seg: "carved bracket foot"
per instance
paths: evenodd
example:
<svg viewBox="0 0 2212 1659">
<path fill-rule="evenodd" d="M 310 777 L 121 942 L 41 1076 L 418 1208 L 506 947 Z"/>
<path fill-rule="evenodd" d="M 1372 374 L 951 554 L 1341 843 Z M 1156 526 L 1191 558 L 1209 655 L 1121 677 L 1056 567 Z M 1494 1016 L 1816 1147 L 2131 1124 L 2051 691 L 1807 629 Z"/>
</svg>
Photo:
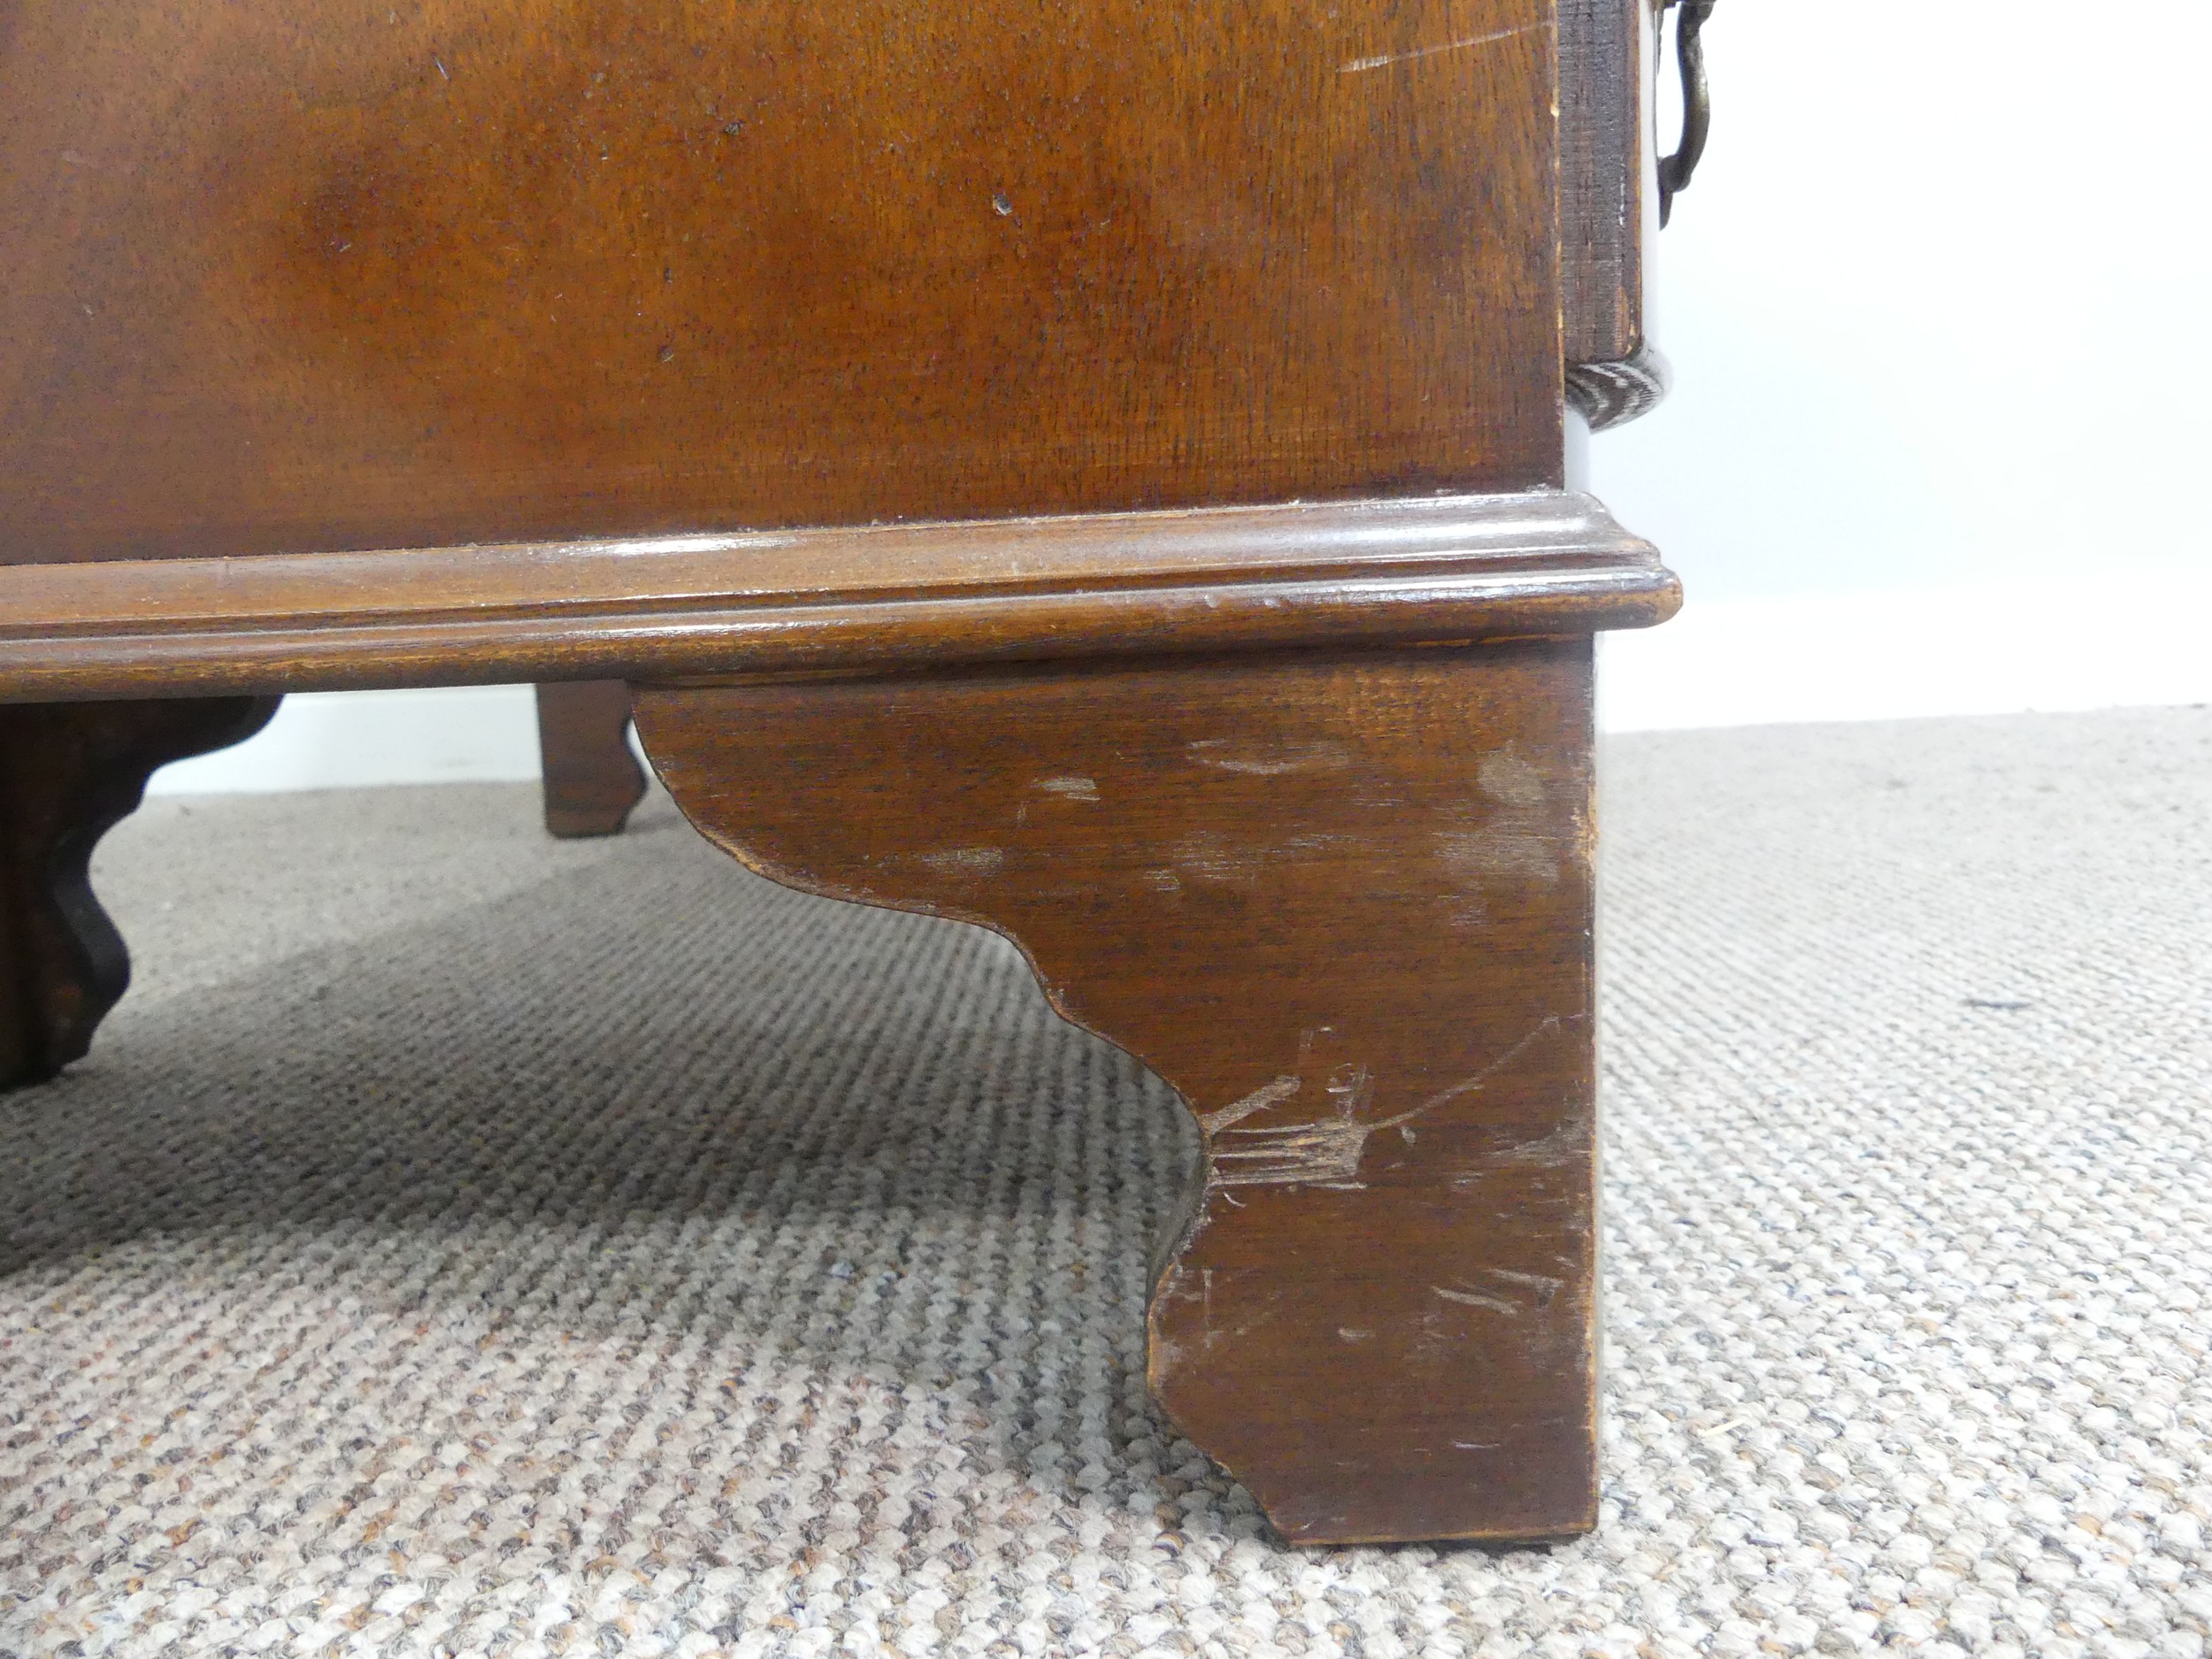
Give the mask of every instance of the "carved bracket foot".
<svg viewBox="0 0 2212 1659">
<path fill-rule="evenodd" d="M 1286 1538 L 1307 1543 L 1566 1535 L 1595 1519 L 1589 641 L 1575 638 L 1439 649 L 953 671 L 888 679 L 639 688 L 640 733 L 676 799 L 707 833 L 760 872 L 812 892 L 981 922 L 1018 941 L 1062 1014 L 1126 1048 L 1179 1090 L 1204 1133 L 1206 1174 L 1158 1276 L 1149 1313 L 1150 1382 L 1180 1429 L 1247 1484 Z"/>
<path fill-rule="evenodd" d="M 647 790 L 647 780 L 626 741 L 631 719 L 631 688 L 622 680 L 541 683 L 536 687 L 545 826 L 556 838 L 593 838 L 618 834 Z"/>
<path fill-rule="evenodd" d="M 0 1088 L 43 1080 L 86 1053 L 96 1028 L 127 988 L 130 971 L 124 943 L 92 894 L 88 875 L 91 855 L 100 837 L 138 806 L 147 780 L 161 764 L 239 742 L 265 724 L 278 705 L 275 697 L 226 698 L 0 706 Z"/>
</svg>

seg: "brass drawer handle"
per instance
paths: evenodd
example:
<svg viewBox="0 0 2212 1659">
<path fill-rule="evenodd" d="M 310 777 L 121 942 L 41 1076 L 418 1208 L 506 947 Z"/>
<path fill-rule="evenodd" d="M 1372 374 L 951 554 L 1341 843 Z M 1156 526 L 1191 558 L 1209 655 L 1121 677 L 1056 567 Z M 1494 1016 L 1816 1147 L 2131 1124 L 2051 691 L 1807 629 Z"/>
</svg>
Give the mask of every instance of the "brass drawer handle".
<svg viewBox="0 0 2212 1659">
<path fill-rule="evenodd" d="M 1710 119 L 1709 96 L 1701 42 L 1701 28 L 1712 12 L 1717 0 L 1663 0 L 1666 6 L 1680 4 L 1677 23 L 1677 52 L 1683 92 L 1683 127 L 1677 150 L 1661 160 L 1658 166 L 1660 222 L 1663 227 L 1669 220 L 1675 195 L 1688 186 L 1707 145 Z"/>
</svg>

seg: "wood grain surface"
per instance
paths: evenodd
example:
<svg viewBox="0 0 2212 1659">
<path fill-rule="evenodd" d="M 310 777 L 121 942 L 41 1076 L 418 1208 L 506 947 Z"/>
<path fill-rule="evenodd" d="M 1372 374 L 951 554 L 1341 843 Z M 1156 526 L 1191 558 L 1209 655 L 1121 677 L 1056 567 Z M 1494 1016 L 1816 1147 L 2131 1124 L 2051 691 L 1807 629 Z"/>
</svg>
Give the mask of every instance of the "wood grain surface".
<svg viewBox="0 0 2212 1659">
<path fill-rule="evenodd" d="M 0 26 L 0 562 L 235 556 L 1545 486 L 1561 478 L 1553 0 L 1251 0 L 1206 7 L 1143 0 L 760 0 L 611 5 L 581 0 L 10 0 Z"/>
<path fill-rule="evenodd" d="M 1301 1542 L 1558 1536 L 1593 1525 L 1595 1502 L 1589 641 L 1578 640 L 1341 655 L 1314 652 L 708 687 L 641 687 L 638 729 L 675 799 L 707 834 L 766 875 L 815 893 L 982 922 L 1020 942 L 1056 1009 L 1153 1066 L 1197 1115 L 1206 1149 L 1204 1178 L 1166 1252 L 1149 1310 L 1151 1384 L 1183 1432 L 1245 1482 L 1285 1537 Z"/>
<path fill-rule="evenodd" d="M 48 1079 L 87 1051 L 98 1023 L 127 989 L 130 969 L 124 942 L 91 891 L 88 864 L 99 838 L 137 807 L 149 778 L 161 764 L 241 742 L 267 722 L 278 704 L 274 697 L 108 703 L 57 706 L 0 706 L 0 1089 Z"/>
</svg>

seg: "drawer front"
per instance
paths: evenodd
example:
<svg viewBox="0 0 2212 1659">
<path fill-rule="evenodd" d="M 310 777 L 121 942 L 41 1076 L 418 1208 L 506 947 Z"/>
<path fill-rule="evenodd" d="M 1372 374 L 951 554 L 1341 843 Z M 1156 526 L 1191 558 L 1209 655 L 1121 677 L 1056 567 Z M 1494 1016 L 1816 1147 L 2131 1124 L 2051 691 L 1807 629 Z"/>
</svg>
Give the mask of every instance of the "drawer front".
<svg viewBox="0 0 2212 1659">
<path fill-rule="evenodd" d="M 13 562 L 318 551 L 1539 487 L 1559 480 L 1560 296 L 1555 251 L 1553 0 L 1241 0 L 1236 4 L 1010 0 L 16 0 L 0 16 L 0 560 Z"/>
</svg>

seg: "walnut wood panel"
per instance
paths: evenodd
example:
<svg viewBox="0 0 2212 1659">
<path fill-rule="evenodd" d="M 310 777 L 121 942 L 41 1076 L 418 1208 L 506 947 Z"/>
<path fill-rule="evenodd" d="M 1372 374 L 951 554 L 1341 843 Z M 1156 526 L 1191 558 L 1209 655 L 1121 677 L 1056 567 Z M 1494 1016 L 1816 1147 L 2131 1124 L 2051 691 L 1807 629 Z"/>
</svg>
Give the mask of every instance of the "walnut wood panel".
<svg viewBox="0 0 2212 1659">
<path fill-rule="evenodd" d="M 97 1025 L 128 987 L 129 964 L 125 944 L 90 890 L 89 861 L 99 838 L 138 806 L 147 779 L 162 764 L 241 741 L 265 725 L 276 708 L 275 698 L 219 699 L 0 707 L 0 1089 L 43 1079 L 86 1053 Z"/>
<path fill-rule="evenodd" d="M 536 689 L 544 819 L 549 833 L 558 838 L 592 838 L 618 834 L 647 790 L 646 778 L 630 748 L 631 701 L 629 686 L 619 680 L 541 684 Z"/>
<path fill-rule="evenodd" d="M 1460 648 L 969 670 L 904 677 L 637 690 L 639 732 L 675 798 L 707 834 L 761 872 L 814 893 L 982 922 L 1018 940 L 1061 1013 L 1129 1049 L 1179 1090 L 1203 1131 L 1205 1173 L 1156 1282 L 1149 1313 L 1151 1384 L 1183 1432 L 1245 1481 L 1285 1536 L 1298 1542 L 1557 1536 L 1594 1522 L 1594 1110 L 1591 1017 L 1589 641 L 1583 639 Z"/>
<path fill-rule="evenodd" d="M 12 0 L 0 23 L 0 561 L 49 561 L 357 549 L 1556 485 L 1561 462 L 1553 0 L 1240 0 L 1234 4 L 1011 0 Z"/>
<path fill-rule="evenodd" d="M 1586 495 L 1534 494 L 454 549 L 0 567 L 0 701 L 127 695 L 157 682 L 173 692 L 612 678 L 1351 641 L 1464 639 L 1647 625 L 1672 613 L 1679 591 L 1648 545 L 1624 532 Z"/>
</svg>

